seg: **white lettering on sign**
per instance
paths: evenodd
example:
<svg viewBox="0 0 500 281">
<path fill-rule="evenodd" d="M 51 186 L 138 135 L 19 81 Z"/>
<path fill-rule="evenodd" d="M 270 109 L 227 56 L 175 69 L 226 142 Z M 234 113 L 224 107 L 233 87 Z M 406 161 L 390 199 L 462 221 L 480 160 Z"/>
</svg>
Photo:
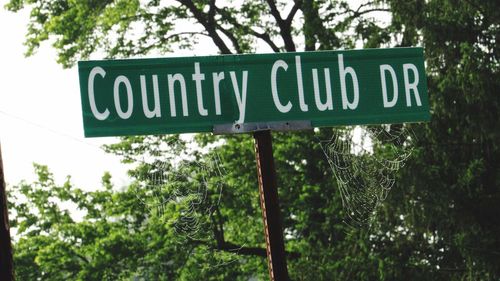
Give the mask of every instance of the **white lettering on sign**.
<svg viewBox="0 0 500 281">
<path fill-rule="evenodd" d="M 410 91 L 414 91 L 413 92 L 418 107 L 422 105 L 417 87 L 419 82 L 419 77 L 418 70 L 414 64 L 403 64 L 403 69 L 404 79 L 406 98 L 407 107 L 411 107 L 411 95 Z M 413 72 L 414 80 L 414 81 L 410 83 L 409 80 L 409 75 L 408 71 L 410 70 Z"/>
<path fill-rule="evenodd" d="M 136 97 L 136 102 L 142 101 L 142 110 L 143 116 L 149 119 L 162 117 L 162 109 L 166 112 L 167 106 L 163 109 L 160 90 L 166 89 L 165 98 L 168 94 L 168 99 L 171 117 L 178 117 L 177 105 L 182 104 L 182 117 L 189 117 L 189 105 L 196 103 L 198 116 L 222 115 L 221 95 L 233 93 L 238 112 L 236 123 L 244 123 L 247 112 L 247 97 L 249 82 L 249 70 L 211 72 L 213 89 L 214 107 L 207 106 L 210 94 L 206 84 L 206 74 L 202 72 L 200 62 L 193 62 L 193 73 L 138 74 L 128 76 L 108 73 L 101 67 L 95 66 L 90 70 L 87 83 L 88 87 L 87 91 L 90 110 L 96 119 L 102 121 L 108 119 L 111 113 L 112 105 L 98 109 L 95 90 L 97 76 L 104 80 L 108 77 L 116 75 L 113 81 L 108 81 L 108 87 L 112 86 L 114 108 L 119 119 L 129 119 L 134 111 L 134 98 L 133 91 L 141 92 L 140 96 Z M 325 67 L 322 71 L 302 62 L 301 56 L 294 54 L 295 73 L 288 73 L 289 64 L 281 59 L 275 60 L 270 71 L 270 89 L 272 101 L 276 110 L 283 114 L 292 113 L 293 104 L 296 96 L 299 106 L 296 110 L 300 113 L 311 111 L 334 111 L 334 98 L 332 89 L 336 86 L 340 89 L 339 97 L 342 105 L 341 110 L 357 110 L 360 102 L 360 89 L 358 75 L 353 67 L 346 65 L 343 54 L 337 54 L 337 61 L 339 85 L 332 85 L 331 68 Z M 411 108 L 413 98 L 417 106 L 423 106 L 418 88 L 420 80 L 419 73 L 415 64 L 405 63 L 398 67 L 393 63 L 378 65 L 378 73 L 370 74 L 371 79 L 380 78 L 380 87 L 383 108 L 393 108 L 397 105 L 399 92 L 404 88 L 399 89 L 398 82 L 399 77 L 399 84 L 404 83 L 406 106 Z M 160 87 L 164 82 L 158 80 L 162 77 L 166 78 L 168 87 Z M 315 107 L 309 107 L 306 101 L 311 101 L 314 97 Z M 191 85 L 186 85 L 185 75 L 191 75 L 192 80 L 187 80 Z M 224 83 L 228 73 L 231 82 Z M 311 76 L 303 76 L 303 73 L 308 73 L 311 68 Z M 262 81 L 252 81 L 253 85 Z M 194 94 L 188 96 L 188 90 Z M 366 77 L 366 72 L 359 77 Z M 250 104 L 256 102 L 249 99 Z M 323 81 L 319 76 L 324 75 Z M 366 90 L 366 86 L 361 89 Z"/>
<path fill-rule="evenodd" d="M 300 56 L 295 56 L 296 67 L 296 71 L 297 83 L 299 99 L 299 103 L 301 111 L 306 112 L 308 111 L 308 106 L 305 102 L 304 97 L 304 90 L 302 76 L 302 71 L 301 60 Z"/>
<path fill-rule="evenodd" d="M 326 102 L 324 103 L 321 102 L 318 77 L 318 73 L 317 69 L 312 69 L 313 81 L 314 93 L 316 105 L 319 111 L 331 110 L 333 109 L 332 96 L 331 84 L 330 79 L 330 71 L 327 67 L 324 70 L 325 79 L 326 95 Z"/>
<path fill-rule="evenodd" d="M 159 93 L 158 79 L 158 75 L 152 75 L 153 86 L 154 104 L 154 109 L 152 110 L 149 109 L 148 102 L 146 82 L 146 78 L 145 75 L 140 75 L 140 79 L 142 99 L 143 110 L 144 114 L 147 118 L 160 117 L 161 117 L 161 113 Z"/>
<path fill-rule="evenodd" d="M 110 113 L 108 109 L 106 108 L 104 112 L 99 112 L 97 108 L 95 100 L 94 87 L 94 80 L 96 75 L 98 74 L 103 78 L 105 77 L 106 73 L 104 69 L 100 67 L 96 66 L 90 72 L 88 82 L 88 94 L 90 107 L 93 114 L 95 118 L 102 121 L 103 120 L 107 119 Z"/>
<path fill-rule="evenodd" d="M 352 67 L 344 67 L 343 55 L 339 53 L 338 58 L 338 64 L 340 80 L 342 100 L 343 110 L 348 108 L 352 110 L 356 109 L 358 105 L 359 101 L 359 86 L 357 77 L 356 73 Z M 346 82 L 346 76 L 348 73 L 351 77 L 353 85 L 353 98 L 352 102 L 348 99 L 347 95 Z"/>
<path fill-rule="evenodd" d="M 115 108 L 119 117 L 123 119 L 128 119 L 132 115 L 133 109 L 133 99 L 132 88 L 130 82 L 126 76 L 122 75 L 120 75 L 115 79 L 114 84 L 114 98 Z M 124 84 L 126 89 L 127 99 L 127 110 L 125 111 L 122 110 L 120 96 L 120 84 Z"/>
<path fill-rule="evenodd" d="M 219 85 L 220 83 L 224 78 L 224 72 L 219 72 L 221 73 L 212 73 L 214 89 L 215 108 L 216 112 L 217 115 L 221 115 L 221 111 L 220 94 L 220 89 Z"/>
<path fill-rule="evenodd" d="M 247 89 L 248 71 L 242 71 L 242 83 L 241 92 L 239 88 L 237 79 L 235 71 L 231 71 L 230 74 L 236 100 L 239 111 L 239 119 L 235 122 L 238 123 L 244 123 L 245 115 L 246 99 L 247 93 Z"/>
<path fill-rule="evenodd" d="M 277 72 L 279 68 L 283 68 L 286 72 L 288 68 L 288 65 L 282 60 L 277 60 L 273 65 L 271 73 L 271 86 L 273 101 L 276 107 L 281 113 L 285 113 L 289 112 L 292 107 L 292 105 L 290 101 L 285 105 L 283 105 L 280 101 L 278 93 L 277 84 Z"/>
<path fill-rule="evenodd" d="M 206 116 L 208 115 L 208 111 L 204 108 L 203 103 L 202 88 L 201 81 L 205 80 L 205 75 L 201 73 L 200 72 L 200 64 L 197 62 L 194 63 L 195 72 L 192 76 L 193 81 L 195 81 L 196 86 L 197 102 L 199 114 L 202 116 Z"/>
<path fill-rule="evenodd" d="M 394 106 L 397 102 L 398 98 L 398 87 L 396 75 L 394 70 L 390 65 L 384 64 L 380 66 L 380 75 L 382 87 L 383 105 L 385 108 L 389 108 Z M 387 88 L 386 81 L 386 76 L 385 72 L 388 71 L 391 77 L 391 79 L 393 83 L 393 96 L 391 101 L 388 100 Z"/>
<path fill-rule="evenodd" d="M 177 74 L 173 75 L 169 74 L 168 77 L 169 98 L 170 104 L 171 118 L 176 116 L 175 92 L 175 81 L 176 83 L 177 81 L 180 86 L 181 96 L 182 106 L 183 116 L 189 116 L 188 111 L 187 97 L 186 90 L 186 86 L 184 78 L 181 74 Z"/>
</svg>

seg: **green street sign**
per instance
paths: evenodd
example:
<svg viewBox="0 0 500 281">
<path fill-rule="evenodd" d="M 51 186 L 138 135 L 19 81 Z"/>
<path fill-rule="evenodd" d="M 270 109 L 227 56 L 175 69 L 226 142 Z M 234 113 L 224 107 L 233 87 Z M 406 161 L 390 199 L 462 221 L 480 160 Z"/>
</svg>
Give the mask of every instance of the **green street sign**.
<svg viewBox="0 0 500 281">
<path fill-rule="evenodd" d="M 375 49 L 263 54 L 235 55 L 118 60 L 84 61 L 78 62 L 85 137 L 202 132 L 237 133 L 267 128 L 284 130 L 298 128 L 344 125 L 395 123 L 428 121 L 430 117 L 423 54 L 422 48 L 396 48 L 392 49 Z"/>
</svg>

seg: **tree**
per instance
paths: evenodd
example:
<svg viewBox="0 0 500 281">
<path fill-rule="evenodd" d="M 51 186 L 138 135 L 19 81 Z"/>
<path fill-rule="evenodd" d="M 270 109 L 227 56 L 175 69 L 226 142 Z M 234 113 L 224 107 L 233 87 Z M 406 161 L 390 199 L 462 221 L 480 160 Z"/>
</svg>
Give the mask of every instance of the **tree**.
<svg viewBox="0 0 500 281">
<path fill-rule="evenodd" d="M 13 226 L 21 236 L 16 244 L 15 264 L 17 265 L 17 277 L 21 280 L 129 280 L 134 277 L 143 280 L 194 280 L 210 276 L 222 278 L 227 275 L 226 268 L 213 266 L 229 258 L 222 255 L 207 255 L 211 245 L 203 245 L 203 241 L 196 243 L 187 243 L 174 231 L 180 205 L 167 204 L 161 213 L 157 210 L 150 211 L 147 204 L 137 198 L 149 198 L 146 190 L 135 184 L 122 191 L 114 191 L 110 183 L 110 176 L 106 174 L 103 178 L 103 188 L 96 191 L 88 192 L 72 187 L 69 177 L 63 185 L 57 185 L 53 180 L 52 175 L 45 166 L 35 165 L 38 180 L 32 184 L 22 183 L 14 188 L 15 200 L 22 203 L 15 206 L 16 219 Z M 236 265 L 228 264 L 229 271 L 239 272 Z M 79 210 L 78 214 L 70 214 L 69 208 Z"/>
<path fill-rule="evenodd" d="M 404 270 L 407 276 L 418 274 L 426 279 L 459 280 L 495 280 L 500 274 L 498 248 L 500 244 L 499 235 L 498 204 L 492 203 L 498 200 L 500 194 L 498 157 L 499 153 L 498 139 L 500 131 L 498 126 L 499 98 L 496 92 L 499 85 L 499 28 L 498 3 L 494 1 L 430 1 L 426 4 L 422 1 L 392 1 L 394 20 L 406 28 L 406 40 L 410 45 L 421 41 L 425 49 L 432 114 L 432 121 L 426 126 L 416 127 L 419 138 L 417 152 L 401 176 L 402 192 L 393 192 L 393 198 L 400 203 L 387 202 L 387 209 L 404 215 L 400 225 L 409 228 L 410 237 L 393 244 L 401 253 L 397 264 L 403 265 L 414 259 L 425 260 L 424 272 L 409 268 Z M 390 243 L 381 241 L 382 248 Z M 396 224 L 384 222 L 380 226 Z"/>
<path fill-rule="evenodd" d="M 345 214 L 335 182 L 317 140 L 329 138 L 332 128 L 292 134 L 274 134 L 275 150 L 290 271 L 293 280 L 402 280 L 496 280 L 500 275 L 498 200 L 500 196 L 499 147 L 499 98 L 495 91 L 499 86 L 499 1 L 452 0 L 374 1 L 352 7 L 345 1 L 245 1 L 241 6 L 234 2 L 181 0 L 164 3 L 157 1 L 33 1 L 12 0 L 7 6 L 10 10 L 31 9 L 31 22 L 27 36 L 28 54 L 32 54 L 43 41 L 50 40 L 58 51 L 60 63 L 67 67 L 100 51 L 112 58 L 164 53 L 177 48 L 194 48 L 199 40 L 209 39 L 220 53 L 241 53 L 259 50 L 286 51 L 362 47 L 396 47 L 420 45 L 425 49 L 432 117 L 428 125 L 411 125 L 417 137 L 413 154 L 400 174 L 396 185 L 368 227 L 350 228 L 342 222 Z M 218 137 L 200 135 L 194 140 L 202 147 L 218 144 L 208 155 L 220 157 L 224 172 L 214 176 L 207 175 L 207 169 L 198 169 L 200 163 L 210 163 L 203 151 L 190 151 L 180 166 L 169 160 L 187 150 L 186 143 L 173 137 L 156 136 L 123 138 L 120 143 L 107 146 L 107 150 L 123 156 L 124 160 L 139 165 L 130 174 L 138 181 L 123 191 L 114 191 L 104 179 L 105 191 L 85 193 L 68 187 L 60 188 L 51 181 L 45 168 L 37 167 L 40 179 L 37 183 L 20 185 L 18 190 L 41 211 L 35 214 L 29 206 L 18 205 L 15 224 L 24 237 L 15 244 L 17 273 L 30 279 L 44 276 L 50 280 L 67 278 L 96 280 L 128 278 L 196 280 L 202 279 L 245 280 L 252 276 L 264 279 L 266 275 L 262 232 L 251 139 L 247 136 Z M 87 213 L 87 218 L 78 223 L 67 213 L 61 212 L 50 197 L 67 201 L 65 193 L 74 194 L 71 200 Z M 155 193 L 145 187 L 155 173 L 171 182 Z M 187 211 L 196 222 L 197 236 L 178 235 L 192 225 L 183 220 Z M 153 157 L 168 155 L 160 161 L 168 167 L 158 171 L 159 163 L 140 161 L 144 151 Z M 189 197 L 190 190 L 199 190 L 200 182 L 208 204 L 193 204 L 199 197 Z M 163 208 L 146 208 L 171 197 L 174 190 L 183 200 L 172 201 Z M 392 18 L 387 24 L 373 17 L 373 13 L 385 13 Z M 382 139 L 373 151 L 379 155 L 388 154 Z M 339 134 L 349 130 L 335 129 Z M 163 144 L 171 144 L 166 152 Z M 191 30 L 182 29 L 188 23 Z"/>
<path fill-rule="evenodd" d="M 58 52 L 60 63 L 67 67 L 72 66 L 78 59 L 84 59 L 97 52 L 104 52 L 109 58 L 140 56 L 156 52 L 165 53 L 178 48 L 194 48 L 198 41 L 208 38 L 221 54 L 252 52 L 259 48 L 276 52 L 299 50 L 298 45 L 304 45 L 305 50 L 328 49 L 354 46 L 356 37 L 345 33 L 354 29 L 361 34 L 374 46 L 389 41 L 389 37 L 370 15 L 374 12 L 389 10 L 376 1 L 361 5 L 354 10 L 344 1 L 246 1 L 240 5 L 234 1 L 196 1 L 190 0 L 168 1 L 34 1 L 12 0 L 5 6 L 12 11 L 18 11 L 23 8 L 29 8 L 32 13 L 26 41 L 28 55 L 32 55 L 42 42 L 49 40 Z M 379 30 L 384 34 L 374 35 Z"/>
</svg>

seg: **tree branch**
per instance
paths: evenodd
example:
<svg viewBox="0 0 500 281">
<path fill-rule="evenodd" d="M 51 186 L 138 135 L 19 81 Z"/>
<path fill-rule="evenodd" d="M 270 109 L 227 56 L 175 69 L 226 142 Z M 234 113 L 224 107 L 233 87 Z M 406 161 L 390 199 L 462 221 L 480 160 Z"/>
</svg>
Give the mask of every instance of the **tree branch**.
<svg viewBox="0 0 500 281">
<path fill-rule="evenodd" d="M 79 254 L 74 251 L 73 251 L 76 257 L 77 257 L 81 260 L 87 264 L 89 264 L 89 262 L 87 258 L 82 255 Z"/>
<path fill-rule="evenodd" d="M 209 6 L 208 18 L 209 24 L 214 25 L 215 21 L 216 4 L 215 6 L 215 4 L 216 0 L 211 0 Z"/>
<path fill-rule="evenodd" d="M 207 16 L 203 12 L 198 9 L 191 0 L 178 0 L 178 2 L 186 6 L 196 19 L 199 23 L 203 25 L 216 46 L 217 46 L 222 54 L 230 54 L 232 53 L 218 33 L 217 33 L 214 16 L 215 14 L 215 0 L 211 0 L 210 9 Z"/>
<path fill-rule="evenodd" d="M 390 9 L 384 8 L 372 8 L 374 9 L 369 9 L 361 11 L 353 11 L 353 15 L 350 17 L 355 18 L 361 16 L 361 15 L 377 11 L 390 12 Z"/>
<path fill-rule="evenodd" d="M 380 11 L 386 12 L 390 12 L 390 9 L 386 8 L 373 8 L 364 10 L 360 10 L 363 8 L 371 5 L 375 5 L 374 2 L 369 2 L 362 4 L 355 10 L 348 8 L 346 8 L 344 13 L 341 14 L 353 13 L 344 20 L 346 21 L 350 21 L 362 15 L 373 12 Z"/>
<path fill-rule="evenodd" d="M 223 11 L 222 9 L 218 9 L 217 11 L 223 18 L 223 19 L 231 24 L 236 28 L 238 28 L 242 30 L 242 31 L 262 40 L 269 45 L 274 52 L 280 52 L 280 50 L 278 46 L 271 40 L 271 38 L 268 33 L 265 32 L 261 33 L 256 31 L 250 27 L 244 25 L 240 23 L 233 17 L 231 17 L 231 14 Z"/>
<path fill-rule="evenodd" d="M 295 15 L 302 5 L 302 1 L 298 0 L 296 0 L 293 7 L 292 8 L 290 12 L 285 21 L 288 25 L 292 25 L 291 24 Z"/>
<path fill-rule="evenodd" d="M 225 243 L 224 232 L 223 223 L 219 208 L 218 209 L 218 205 L 215 210 L 215 211 L 210 213 L 210 218 L 212 222 L 213 226 L 212 227 L 217 246 L 217 248 L 222 248 L 226 242 Z M 214 212 L 218 214 L 217 215 L 218 219 L 214 216 Z"/>
<path fill-rule="evenodd" d="M 208 37 L 210 37 L 207 33 L 201 32 L 191 32 L 185 31 L 187 32 L 180 32 L 171 34 L 165 37 L 161 38 L 155 42 L 141 48 L 139 52 L 134 52 L 135 55 L 141 54 L 145 54 L 151 50 L 155 48 L 159 48 L 163 44 L 173 38 L 182 36 L 186 35 L 189 36 L 200 35 Z"/>
<path fill-rule="evenodd" d="M 357 11 L 353 11 L 354 13 L 358 13 L 361 9 L 362 8 L 373 4 L 373 2 L 368 2 L 363 4 L 362 4 L 359 6 L 358 7 L 356 10 Z"/>
<path fill-rule="evenodd" d="M 214 250 L 219 251 L 227 252 L 239 255 L 253 256 L 257 256 L 265 258 L 267 257 L 267 253 L 265 248 L 255 247 L 248 247 L 237 245 L 233 243 L 229 242 L 225 242 L 221 245 L 213 246 L 210 242 L 201 240 L 191 240 L 191 242 L 196 245 L 204 245 Z M 296 252 L 286 252 L 287 257 L 291 259 L 296 259 L 300 257 L 300 253 Z"/>
<path fill-rule="evenodd" d="M 296 12 L 297 11 L 293 12 L 293 8 L 289 16 L 289 20 L 287 17 L 287 21 L 283 20 L 276 6 L 276 3 L 272 0 L 266 0 L 271 11 L 271 14 L 275 19 L 280 29 L 280 34 L 284 42 L 285 47 L 286 51 L 290 52 L 294 52 L 296 50 L 292 35 L 291 34 L 291 23 L 292 19 Z M 290 16 L 291 14 L 292 16 L 291 18 Z"/>
<path fill-rule="evenodd" d="M 226 242 L 221 248 L 217 248 L 216 250 L 229 252 L 241 255 L 247 255 L 254 256 L 267 257 L 267 253 L 265 248 L 253 247 L 245 247 L 233 244 L 234 243 Z"/>
<path fill-rule="evenodd" d="M 217 27 L 223 34 L 227 36 L 232 43 L 234 48 L 235 48 L 236 53 L 241 53 L 243 52 L 237 38 L 236 38 L 232 32 L 226 29 L 219 25 L 217 25 Z"/>
<path fill-rule="evenodd" d="M 278 46 L 272 41 L 268 33 L 259 33 L 252 30 L 251 29 L 251 33 L 256 37 L 262 40 L 268 44 L 274 52 L 280 52 L 280 50 Z"/>
<path fill-rule="evenodd" d="M 206 241 L 198 240 L 190 240 L 196 244 L 208 245 L 211 248 L 217 251 L 222 251 L 229 252 L 240 255 L 258 256 L 263 257 L 267 257 L 267 253 L 265 248 L 255 247 L 246 247 L 234 244 L 235 243 L 225 241 L 224 235 L 223 220 L 222 215 L 218 207 L 210 214 L 210 218 L 212 221 L 214 234 L 216 242 L 216 247 L 212 246 L 210 242 Z M 286 254 L 293 259 L 297 258 L 301 255 L 297 252 L 287 252 Z"/>
<path fill-rule="evenodd" d="M 304 22 L 303 31 L 305 39 L 305 51 L 314 51 L 316 48 L 316 41 L 317 43 L 316 35 L 319 31 L 318 30 L 317 21 L 318 15 L 316 10 L 313 6 L 312 0 L 304 0 L 303 2 L 302 9 L 304 17 Z"/>
<path fill-rule="evenodd" d="M 278 10 L 274 1 L 275 0 L 266 0 L 266 3 L 267 1 L 269 8 L 270 6 L 271 13 L 275 19 L 276 19 L 278 23 L 283 22 L 283 20 Z"/>
</svg>

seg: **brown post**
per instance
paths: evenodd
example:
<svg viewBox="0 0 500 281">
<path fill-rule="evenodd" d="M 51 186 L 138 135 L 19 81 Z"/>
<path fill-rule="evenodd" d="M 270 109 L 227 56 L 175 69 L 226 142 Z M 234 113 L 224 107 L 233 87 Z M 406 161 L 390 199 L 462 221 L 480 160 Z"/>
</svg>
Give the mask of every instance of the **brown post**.
<svg viewBox="0 0 500 281">
<path fill-rule="evenodd" d="M 277 185 L 276 174 L 272 149 L 272 140 L 270 130 L 258 131 L 254 133 L 256 157 L 259 187 L 260 201 L 263 219 L 269 272 L 271 281 L 289 281 L 285 254 L 285 250 L 279 204 Z"/>
<path fill-rule="evenodd" d="M 10 281 L 14 281 L 13 261 L 12 256 L 12 250 L 9 225 L 7 204 L 6 187 L 3 169 L 3 166 L 1 150 L 1 144 L 0 146 L 0 280 Z"/>
</svg>

